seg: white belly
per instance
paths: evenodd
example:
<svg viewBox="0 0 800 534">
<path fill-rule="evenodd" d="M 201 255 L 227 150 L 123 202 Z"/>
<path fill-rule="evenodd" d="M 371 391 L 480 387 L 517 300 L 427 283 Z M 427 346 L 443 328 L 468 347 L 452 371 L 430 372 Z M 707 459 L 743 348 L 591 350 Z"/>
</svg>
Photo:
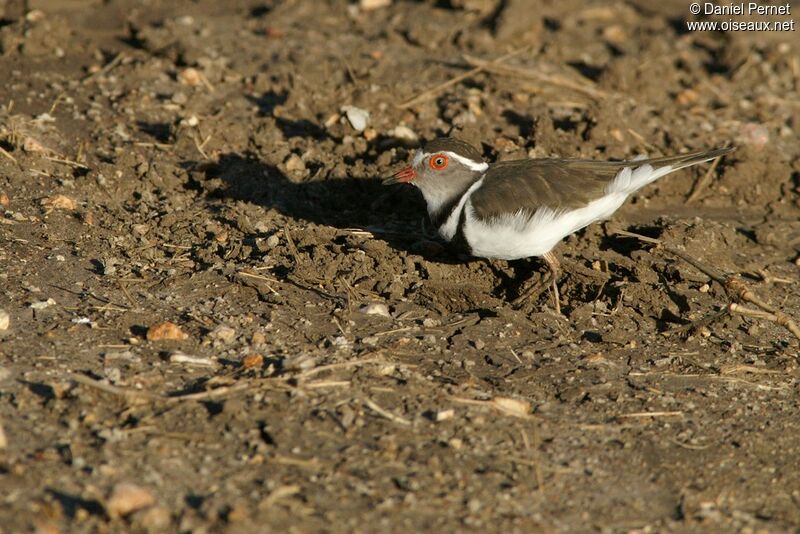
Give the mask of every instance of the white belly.
<svg viewBox="0 0 800 534">
<path fill-rule="evenodd" d="M 556 211 L 546 208 L 540 208 L 531 216 L 523 212 L 519 212 L 484 221 L 475 218 L 471 201 L 467 201 L 464 207 L 466 216 L 463 230 L 465 238 L 474 256 L 510 260 L 542 255 L 554 248 L 563 238 L 592 223 L 610 217 L 624 202 L 628 195 L 622 192 L 613 192 L 593 201 L 583 208 L 567 211 Z"/>
</svg>

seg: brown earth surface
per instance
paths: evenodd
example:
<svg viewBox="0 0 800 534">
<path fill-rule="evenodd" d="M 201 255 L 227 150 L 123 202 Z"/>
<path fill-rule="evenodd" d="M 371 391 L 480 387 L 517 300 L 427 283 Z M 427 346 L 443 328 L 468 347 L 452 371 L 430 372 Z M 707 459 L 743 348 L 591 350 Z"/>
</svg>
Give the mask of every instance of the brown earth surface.
<svg viewBox="0 0 800 534">
<path fill-rule="evenodd" d="M 616 234 L 617 228 L 644 234 L 726 274 L 738 273 L 756 295 L 798 321 L 800 224 L 800 32 L 688 32 L 688 2 L 468 0 L 370 2 L 322 1 L 0 0 L 0 306 L 10 324 L 0 331 L 0 532 L 454 531 L 796 531 L 800 524 L 800 380 L 798 339 L 774 321 L 736 313 L 675 333 L 676 329 L 725 309 L 731 299 L 707 273 L 651 244 Z M 457 135 L 478 145 L 488 160 L 546 156 L 619 159 L 737 145 L 739 149 L 719 162 L 676 173 L 644 189 L 610 220 L 568 237 L 557 250 L 566 268 L 560 282 L 563 315 L 555 314 L 548 292 L 525 311 L 509 305 L 525 278 L 544 272 L 540 261 L 490 262 L 459 257 L 432 238 L 416 189 L 379 183 L 409 160 L 415 136 Z M 356 131 L 342 108 L 351 105 L 370 112 L 367 130 Z M 435 92 L 425 92 L 478 66 L 487 67 Z"/>
</svg>

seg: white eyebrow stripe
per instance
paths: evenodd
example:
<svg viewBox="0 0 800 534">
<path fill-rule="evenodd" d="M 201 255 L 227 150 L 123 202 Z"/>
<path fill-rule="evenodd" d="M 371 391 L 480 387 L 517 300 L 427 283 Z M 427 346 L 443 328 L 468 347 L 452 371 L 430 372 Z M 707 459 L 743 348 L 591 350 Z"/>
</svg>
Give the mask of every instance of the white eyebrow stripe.
<svg viewBox="0 0 800 534">
<path fill-rule="evenodd" d="M 453 152 L 449 151 L 442 151 L 442 153 L 465 166 L 471 170 L 478 172 L 485 172 L 488 168 L 488 164 L 485 162 L 476 162 Z M 413 166 L 416 167 L 426 158 L 434 154 L 432 153 L 424 153 L 421 151 L 417 151 L 413 161 Z"/>
<path fill-rule="evenodd" d="M 481 162 L 479 163 L 474 161 L 452 152 L 446 151 L 445 154 L 464 165 L 465 166 L 474 171 L 482 172 L 488 169 L 488 164 L 485 162 Z"/>
</svg>

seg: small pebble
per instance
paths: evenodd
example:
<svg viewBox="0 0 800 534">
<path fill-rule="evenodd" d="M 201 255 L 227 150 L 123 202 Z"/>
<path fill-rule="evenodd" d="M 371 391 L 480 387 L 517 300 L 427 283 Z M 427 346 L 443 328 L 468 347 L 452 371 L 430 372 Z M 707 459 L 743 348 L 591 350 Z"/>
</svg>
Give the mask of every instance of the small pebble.
<svg viewBox="0 0 800 534">
<path fill-rule="evenodd" d="M 146 338 L 150 341 L 175 340 L 183 340 L 188 339 L 189 336 L 177 325 L 169 321 L 165 321 L 151 326 L 147 331 Z"/>
<path fill-rule="evenodd" d="M 252 336 L 251 340 L 252 344 L 257 345 L 262 345 L 262 344 L 266 343 L 266 335 L 261 332 L 255 332 Z"/>
<path fill-rule="evenodd" d="M 49 298 L 46 300 L 38 301 L 31 304 L 30 307 L 35 310 L 43 310 L 51 306 L 56 304 L 56 300 Z"/>
<path fill-rule="evenodd" d="M 739 129 L 737 139 L 739 143 L 757 148 L 761 148 L 769 143 L 770 137 L 769 132 L 766 127 L 760 124 L 751 122 L 743 124 Z"/>
<path fill-rule="evenodd" d="M 294 172 L 301 172 L 306 170 L 305 164 L 302 160 L 298 155 L 293 153 L 286 159 L 285 164 L 287 171 Z"/>
<path fill-rule="evenodd" d="M 4 192 L 0 192 L 0 205 L 4 208 L 8 208 L 10 205 L 10 199 L 8 195 Z"/>
<path fill-rule="evenodd" d="M 489 402 L 500 411 L 512 416 L 524 418 L 528 416 L 531 412 L 531 406 L 529 402 L 512 398 L 502 397 L 496 397 Z"/>
<path fill-rule="evenodd" d="M 435 418 L 437 422 L 445 421 L 453 418 L 456 412 L 452 409 L 445 409 L 447 410 L 442 410 L 436 413 L 436 417 Z"/>
<path fill-rule="evenodd" d="M 360 8 L 365 11 L 368 11 L 381 8 L 390 6 L 393 0 L 360 0 L 359 5 Z"/>
<path fill-rule="evenodd" d="M 71 198 L 64 195 L 54 195 L 41 200 L 40 204 L 48 210 L 61 209 L 61 210 L 74 211 L 77 207 L 77 203 Z"/>
<path fill-rule="evenodd" d="M 189 67 L 181 71 L 178 76 L 179 81 L 184 84 L 192 86 L 196 86 L 202 83 L 202 75 L 197 69 Z"/>
<path fill-rule="evenodd" d="M 395 139 L 408 143 L 414 143 L 418 142 L 419 138 L 417 134 L 412 130 L 408 127 L 404 125 L 399 125 L 389 132 L 389 135 Z"/>
<path fill-rule="evenodd" d="M 218 325 L 209 333 L 209 337 L 213 339 L 218 340 L 224 343 L 228 343 L 234 340 L 236 336 L 236 331 L 232 328 L 226 325 Z"/>
<path fill-rule="evenodd" d="M 280 238 L 276 235 L 274 234 L 267 238 L 266 243 L 269 248 L 273 248 L 277 246 L 280 242 Z"/>
<path fill-rule="evenodd" d="M 152 493 L 148 490 L 132 483 L 118 483 L 114 487 L 106 504 L 106 509 L 109 515 L 113 517 L 123 517 L 129 515 L 134 512 L 153 505 L 156 501 Z"/>
<path fill-rule="evenodd" d="M 242 366 L 247 369 L 259 368 L 263 366 L 264 359 L 262 355 L 257 353 L 252 353 L 245 356 L 242 360 Z"/>
<path fill-rule="evenodd" d="M 154 533 L 161 532 L 166 532 L 171 522 L 171 516 L 169 511 L 166 507 L 155 505 L 136 512 L 132 518 L 133 523 L 142 527 L 145 531 Z"/>
<path fill-rule="evenodd" d="M 8 440 L 1 422 L 0 425 L 0 450 L 7 448 L 8 444 Z"/>
<path fill-rule="evenodd" d="M 423 326 L 427 328 L 431 328 L 435 327 L 440 326 L 441 322 L 439 320 L 432 318 L 428 317 L 430 318 L 425 318 L 422 322 Z"/>
<path fill-rule="evenodd" d="M 351 105 L 347 105 L 340 108 L 354 129 L 360 132 L 366 128 L 369 122 L 370 116 L 369 112 L 363 109 Z"/>
<path fill-rule="evenodd" d="M 0 332 L 8 329 L 10 325 L 10 317 L 9 313 L 4 310 L 0 309 Z"/>
<path fill-rule="evenodd" d="M 486 345 L 484 341 L 483 341 L 479 339 L 478 340 L 474 340 L 473 343 L 474 347 L 479 351 L 484 349 Z"/>
<path fill-rule="evenodd" d="M 383 303 L 369 303 L 362 307 L 361 307 L 359 311 L 367 315 L 380 315 L 391 319 L 391 315 L 387 306 Z"/>
</svg>

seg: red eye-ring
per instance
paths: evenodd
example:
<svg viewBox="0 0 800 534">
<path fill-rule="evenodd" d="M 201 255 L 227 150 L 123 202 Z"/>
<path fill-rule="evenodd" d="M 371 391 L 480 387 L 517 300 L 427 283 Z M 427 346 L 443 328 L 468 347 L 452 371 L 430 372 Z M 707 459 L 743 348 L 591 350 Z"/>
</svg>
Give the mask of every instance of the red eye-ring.
<svg viewBox="0 0 800 534">
<path fill-rule="evenodd" d="M 444 154 L 436 154 L 430 158 L 429 163 L 430 167 L 434 170 L 441 170 L 447 167 L 449 162 L 448 157 Z"/>
</svg>

